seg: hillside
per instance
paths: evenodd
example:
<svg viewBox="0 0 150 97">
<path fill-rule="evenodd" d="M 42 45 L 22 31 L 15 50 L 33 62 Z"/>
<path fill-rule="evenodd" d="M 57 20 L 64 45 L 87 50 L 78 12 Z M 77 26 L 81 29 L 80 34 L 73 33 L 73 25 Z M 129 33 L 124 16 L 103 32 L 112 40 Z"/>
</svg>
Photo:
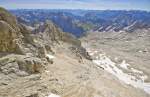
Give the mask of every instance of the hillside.
<svg viewBox="0 0 150 97">
<path fill-rule="evenodd" d="M 91 54 L 94 60 L 93 62 L 94 62 L 99 66 L 103 68 L 108 72 L 112 74 L 127 84 L 129 84 L 135 87 L 141 88 L 149 93 L 150 93 L 150 74 L 149 70 L 150 58 L 150 45 L 149 40 L 150 42 L 150 36 L 149 29 L 144 29 L 146 30 L 137 30 L 131 33 L 123 31 L 117 32 L 89 32 L 86 36 L 81 39 L 82 40 L 82 44 Z M 113 66 L 113 70 L 112 68 Z"/>
<path fill-rule="evenodd" d="M 3 8 L 0 8 L 0 52 L 0 97 L 149 97 L 149 94 L 143 90 L 126 84 L 118 79 L 113 75 L 105 71 L 104 69 L 92 62 L 92 58 L 86 50 L 82 47 L 81 42 L 72 35 L 67 33 L 65 33 L 61 30 L 54 24 L 50 20 L 38 25 L 34 28 L 18 22 L 16 18 Z"/>
</svg>

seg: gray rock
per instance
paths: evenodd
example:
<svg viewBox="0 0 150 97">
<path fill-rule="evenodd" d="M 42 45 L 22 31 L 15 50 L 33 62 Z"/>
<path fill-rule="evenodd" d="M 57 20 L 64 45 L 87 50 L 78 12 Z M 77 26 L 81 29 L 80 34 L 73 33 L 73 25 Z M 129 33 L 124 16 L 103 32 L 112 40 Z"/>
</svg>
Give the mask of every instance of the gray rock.
<svg viewBox="0 0 150 97">
<path fill-rule="evenodd" d="M 37 73 L 41 72 L 44 68 L 44 66 L 45 66 L 43 61 L 41 59 L 34 57 L 27 57 L 24 55 L 10 55 L 6 56 L 0 59 L 0 69 L 2 73 L 7 74 L 14 73 L 20 76 L 25 76 L 29 74 Z"/>
<path fill-rule="evenodd" d="M 30 96 L 24 96 L 27 97 L 39 97 L 38 94 L 39 93 L 36 93 L 32 94 L 28 95 Z"/>
</svg>

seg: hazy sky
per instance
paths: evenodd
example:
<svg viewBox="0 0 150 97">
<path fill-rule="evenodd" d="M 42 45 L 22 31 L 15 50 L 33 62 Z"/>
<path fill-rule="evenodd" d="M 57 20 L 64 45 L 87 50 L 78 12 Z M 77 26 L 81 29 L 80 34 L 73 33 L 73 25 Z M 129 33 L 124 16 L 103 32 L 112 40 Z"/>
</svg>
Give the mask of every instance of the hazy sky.
<svg viewBox="0 0 150 97">
<path fill-rule="evenodd" d="M 102 10 L 106 9 L 115 10 L 120 10 L 124 9 L 128 10 L 132 9 L 133 10 L 146 10 L 150 11 L 150 0 L 0 0 L 0 6 L 4 7 L 8 9 L 22 9 L 20 8 L 27 9 L 97 9 Z"/>
</svg>

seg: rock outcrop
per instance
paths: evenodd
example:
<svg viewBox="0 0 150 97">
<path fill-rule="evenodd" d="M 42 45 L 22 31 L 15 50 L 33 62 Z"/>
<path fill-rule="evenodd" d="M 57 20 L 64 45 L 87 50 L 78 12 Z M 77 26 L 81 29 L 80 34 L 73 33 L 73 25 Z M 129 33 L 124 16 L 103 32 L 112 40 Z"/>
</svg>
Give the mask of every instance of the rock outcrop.
<svg viewBox="0 0 150 97">
<path fill-rule="evenodd" d="M 11 53 L 13 52 L 20 53 L 20 52 L 19 45 L 20 47 L 22 40 L 20 39 L 24 36 L 21 35 L 19 26 L 17 22 L 17 21 L 14 16 L 13 16 L 8 12 L 4 9 L 2 8 L 0 8 L 0 51 L 3 52 L 11 52 Z"/>
<path fill-rule="evenodd" d="M 44 64 L 46 67 L 46 63 L 51 62 L 49 61 L 51 60 L 47 61 L 45 56 L 46 52 L 52 52 L 51 47 L 41 42 L 40 41 L 35 41 L 36 38 L 40 39 L 38 36 L 34 35 L 33 34 L 28 28 L 27 26 L 23 24 L 19 24 L 16 19 L 15 16 L 11 15 L 9 12 L 2 8 L 0 8 L 0 58 L 0 71 L 5 74 L 7 75 L 11 73 L 13 73 L 17 75 L 27 75 L 39 72 L 44 68 Z M 52 26 L 49 27 L 52 27 L 51 32 L 57 33 L 57 29 Z M 49 35 L 49 39 L 42 39 L 41 40 L 47 42 L 45 41 L 49 40 L 51 36 L 53 38 L 52 34 L 50 37 Z M 44 33 L 48 33 L 49 29 L 45 29 Z M 46 34 L 43 35 L 47 36 Z M 35 43 L 37 42 L 37 44 Z"/>
<path fill-rule="evenodd" d="M 54 62 L 45 55 L 50 54 L 54 54 L 53 48 L 56 46 L 59 47 L 59 45 L 65 43 L 68 45 L 66 48 L 73 48 L 73 49 L 69 51 L 74 52 L 73 54 L 81 60 L 83 56 L 84 57 L 87 58 L 85 53 L 86 53 L 85 49 L 81 47 L 81 42 L 78 40 L 72 35 L 71 34 L 62 32 L 57 26 L 50 21 L 47 20 L 44 24 L 39 24 L 34 30 L 30 30 L 29 27 L 23 24 L 17 22 L 16 18 L 3 8 L 0 8 L 0 54 L 1 58 L 0 63 L 1 72 L 6 73 L 4 74 L 14 73 L 18 74 L 18 72 L 22 71 L 27 73 L 30 74 L 41 71 L 46 63 L 52 63 Z M 15 54 L 10 56 L 9 57 L 10 54 Z M 13 61 L 9 61 L 13 59 Z"/>
<path fill-rule="evenodd" d="M 8 55 L 0 59 L 0 71 L 5 74 L 7 75 L 13 73 L 18 75 L 19 76 L 25 76 L 29 74 L 32 74 L 41 72 L 42 69 L 44 69 L 44 67 L 46 64 L 47 63 L 38 58 L 34 57 L 29 57 L 22 55 L 16 55 L 12 54 L 14 55 Z"/>
</svg>

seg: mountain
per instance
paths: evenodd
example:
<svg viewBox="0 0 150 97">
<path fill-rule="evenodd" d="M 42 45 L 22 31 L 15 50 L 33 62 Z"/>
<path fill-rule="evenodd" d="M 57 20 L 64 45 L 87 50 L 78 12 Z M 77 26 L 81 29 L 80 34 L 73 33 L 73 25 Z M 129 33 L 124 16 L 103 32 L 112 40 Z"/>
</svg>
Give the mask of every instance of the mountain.
<svg viewBox="0 0 150 97">
<path fill-rule="evenodd" d="M 144 28 L 148 28 L 150 27 L 149 25 L 150 21 L 148 20 L 149 18 L 150 13 L 149 12 L 137 11 L 103 11 L 105 12 L 97 13 L 89 13 L 93 15 L 94 14 L 96 19 L 97 18 L 103 19 L 107 21 L 110 21 L 108 22 L 106 27 L 102 25 L 104 24 L 102 23 L 103 24 L 99 24 L 101 25 L 99 31 L 117 31 L 117 32 L 121 30 L 124 30 L 130 32 L 134 31 L 138 29 Z M 88 14 L 87 14 L 88 16 L 90 15 Z M 104 23 L 106 23 L 105 21 Z M 147 20 L 149 21 L 146 21 Z"/>
<path fill-rule="evenodd" d="M 47 20 L 43 23 L 39 23 L 32 27 L 23 23 L 18 21 L 15 16 L 11 14 L 6 10 L 0 7 L 0 42 L 0 96 L 3 97 L 86 97 L 118 97 L 116 96 L 125 97 L 147 97 L 150 95 L 142 89 L 134 87 L 125 83 L 110 73 L 106 72 L 107 71 L 103 67 L 99 66 L 94 63 L 94 59 L 90 52 L 88 52 L 88 49 L 83 47 L 81 41 L 71 34 L 63 32 L 58 26 L 51 21 Z M 106 58 L 103 58 L 104 64 L 107 64 Z"/>
<path fill-rule="evenodd" d="M 34 25 L 45 22 L 46 20 L 50 20 L 56 24 L 58 26 L 65 32 L 68 32 L 73 34 L 77 36 L 78 37 L 84 32 L 83 28 L 82 28 L 78 26 L 77 25 L 74 21 L 76 21 L 77 16 L 74 16 L 73 14 L 66 12 L 57 11 L 53 10 L 55 11 L 47 10 L 12 10 L 11 12 L 15 14 L 18 18 L 19 21 L 26 24 L 34 27 Z M 44 16 L 41 16 L 42 15 Z M 76 33 L 77 32 L 79 33 Z"/>
<path fill-rule="evenodd" d="M 6 55 L 6 56 L 10 54 L 16 54 L 15 56 L 19 54 L 20 55 L 27 56 L 42 57 L 42 58 L 46 57 L 45 54 L 49 52 L 51 53 L 54 52 L 50 49 L 54 46 L 53 45 L 59 46 L 58 45 L 63 43 L 67 43 L 69 48 L 73 47 L 79 49 L 83 49 L 79 40 L 77 39 L 72 35 L 71 34 L 62 32 L 57 26 L 50 21 L 46 21 L 45 23 L 38 26 L 33 30 L 32 27 L 30 27 L 18 22 L 15 17 L 15 16 L 12 15 L 4 9 L 2 8 L 0 8 L 0 23 L 1 27 L 0 40 L 0 52 L 2 53 L 2 57 Z M 86 53 L 85 56 L 86 58 Z M 30 69 L 29 67 L 28 69 Z"/>
<path fill-rule="evenodd" d="M 42 9 L 36 10 L 27 10 L 23 9 L 25 10 L 10 10 L 10 12 L 11 12 L 17 16 L 20 22 L 26 23 L 26 24 L 34 27 L 34 24 L 43 22 L 46 20 L 50 20 L 52 21 L 65 32 L 68 32 L 73 34 L 78 37 L 84 36 L 87 33 L 85 32 L 94 31 L 105 32 L 109 31 L 113 31 L 118 32 L 122 30 L 125 31 L 129 32 L 133 32 L 138 29 L 146 29 L 150 27 L 150 12 L 134 10 L 133 11 L 115 10 L 46 10 Z"/>
<path fill-rule="evenodd" d="M 62 53 L 63 51 L 63 47 L 64 45 L 66 50 L 71 53 L 72 51 L 72 56 L 81 62 L 82 58 L 90 58 L 83 47 L 81 47 L 81 45 L 80 41 L 73 36 L 73 35 L 62 32 L 57 26 L 50 21 L 47 21 L 42 25 L 37 26 L 37 28 L 33 30 L 32 27 L 27 26 L 17 21 L 15 16 L 11 15 L 8 11 L 2 8 L 0 8 L 0 58 L 0 73 L 2 80 L 1 78 L 0 85 L 0 96 L 7 97 L 12 96 L 12 94 L 10 93 L 6 93 L 10 90 L 7 89 L 11 86 L 10 82 L 11 83 L 15 86 L 9 91 L 18 90 L 20 88 L 15 88 L 17 84 L 15 81 L 21 81 L 21 77 L 25 77 L 23 79 L 25 80 L 30 75 L 36 78 L 37 73 L 39 77 L 44 72 L 47 65 L 53 64 L 53 60 L 54 56 L 53 56 L 56 52 L 55 50 L 59 49 Z M 20 97 L 27 97 L 24 95 L 29 95 L 30 93 L 22 91 L 23 92 L 27 94 L 20 94 Z M 14 93 L 13 93 L 14 96 L 19 95 Z M 20 93 L 22 92 L 17 92 Z"/>
</svg>

